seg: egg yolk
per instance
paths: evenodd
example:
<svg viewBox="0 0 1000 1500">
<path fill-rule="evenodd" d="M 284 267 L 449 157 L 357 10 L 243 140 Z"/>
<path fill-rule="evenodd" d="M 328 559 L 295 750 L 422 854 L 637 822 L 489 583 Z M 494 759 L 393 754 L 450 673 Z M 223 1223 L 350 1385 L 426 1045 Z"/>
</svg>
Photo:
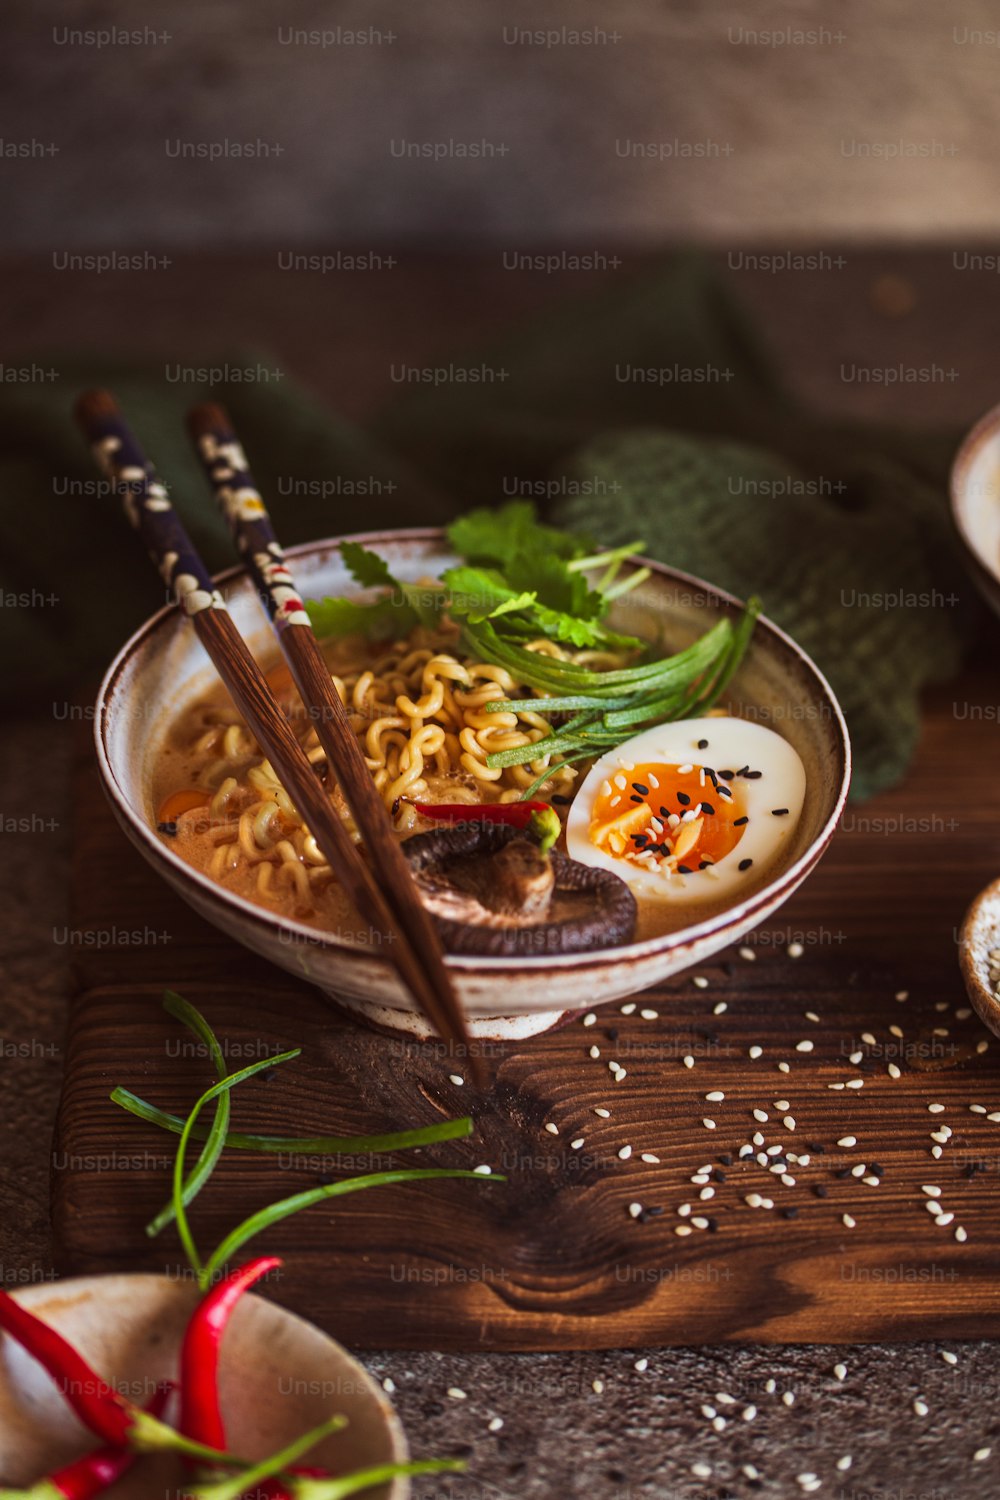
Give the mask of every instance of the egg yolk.
<svg viewBox="0 0 1000 1500">
<path fill-rule="evenodd" d="M 692 873 L 725 857 L 741 840 L 747 819 L 733 772 L 722 774 L 694 764 L 676 765 L 645 763 L 628 770 L 621 768 L 602 783 L 592 807 L 589 840 L 610 855 L 653 866 L 664 862 L 681 873 Z"/>
</svg>

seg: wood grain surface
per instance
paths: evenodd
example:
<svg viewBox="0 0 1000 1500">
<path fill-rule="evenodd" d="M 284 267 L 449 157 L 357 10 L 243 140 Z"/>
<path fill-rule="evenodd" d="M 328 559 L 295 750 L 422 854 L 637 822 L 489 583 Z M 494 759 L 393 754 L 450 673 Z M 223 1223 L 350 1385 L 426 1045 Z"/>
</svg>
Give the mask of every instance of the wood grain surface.
<svg viewBox="0 0 1000 1500">
<path fill-rule="evenodd" d="M 1000 1123 L 968 1108 L 1000 1109 L 1000 1046 L 967 1009 L 953 942 L 968 899 L 995 873 L 1000 816 L 995 790 L 995 683 L 987 663 L 931 697 L 917 762 L 904 787 L 849 812 L 817 871 L 771 924 L 747 940 L 752 961 L 732 949 L 699 970 L 642 995 L 628 1016 L 618 1003 L 523 1045 L 481 1044 L 494 1086 L 486 1096 L 449 1081 L 454 1065 L 438 1049 L 362 1030 L 314 992 L 238 948 L 187 910 L 126 845 L 101 797 L 88 746 L 80 747 L 74 943 L 77 977 L 52 1183 L 57 1262 L 63 1272 L 179 1265 L 173 1231 L 149 1243 L 142 1226 L 166 1197 L 174 1140 L 116 1110 L 107 1095 L 117 1082 L 179 1113 L 211 1079 L 211 1065 L 158 1006 L 164 985 L 177 987 L 207 1013 L 238 1063 L 298 1043 L 304 1056 L 234 1096 L 233 1128 L 291 1134 L 377 1132 L 472 1112 L 476 1135 L 396 1160 L 398 1165 L 489 1165 L 508 1174 L 507 1185 L 445 1181 L 374 1190 L 318 1207 L 270 1231 L 259 1244 L 288 1258 L 278 1296 L 357 1347 L 530 1350 L 738 1341 L 799 1342 L 994 1336 L 1000 1331 L 1000 1229 L 995 1210 Z M 229 1152 L 193 1212 L 194 1232 L 207 1250 L 252 1209 L 289 1192 L 369 1168 L 369 1160 L 270 1158 Z M 785 1162 L 794 1186 L 738 1151 L 757 1131 Z M 939 1187 L 943 1226 L 928 1213 L 925 1186 Z M 614 1058 L 628 1075 L 616 1084 L 606 1064 Z M 748 1205 L 756 1192 L 774 1208 Z M 690 1182 L 707 1165 L 710 1182 Z"/>
</svg>

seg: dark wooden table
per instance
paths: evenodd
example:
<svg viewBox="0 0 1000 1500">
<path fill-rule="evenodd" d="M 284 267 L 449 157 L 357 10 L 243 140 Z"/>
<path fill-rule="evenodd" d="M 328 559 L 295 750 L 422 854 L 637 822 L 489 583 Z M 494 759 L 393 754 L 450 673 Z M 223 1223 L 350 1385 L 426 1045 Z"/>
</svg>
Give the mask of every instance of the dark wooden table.
<svg viewBox="0 0 1000 1500">
<path fill-rule="evenodd" d="M 369 1354 L 370 1368 L 391 1378 L 414 1444 L 422 1454 L 469 1444 L 473 1478 L 426 1487 L 428 1496 L 571 1496 L 623 1500 L 805 1492 L 795 1476 L 816 1473 L 825 1493 L 854 1497 L 885 1492 L 931 1499 L 996 1494 L 1000 1448 L 995 1347 L 987 1342 L 948 1343 L 953 1365 L 936 1345 L 744 1347 L 517 1355 Z M 291 279 L 276 296 L 271 260 L 230 259 L 207 284 L 203 264 L 178 262 L 175 276 L 130 286 L 125 278 L 85 299 L 41 266 L 12 265 L 0 331 L 10 352 L 103 345 L 110 326 L 128 348 L 136 324 L 166 353 L 223 347 L 248 332 L 333 404 L 361 417 L 387 392 L 389 362 L 446 352 L 581 283 L 503 274 L 496 260 L 444 264 L 425 258 L 404 261 L 388 279 L 324 285 L 320 311 L 309 279 Z M 814 277 L 733 276 L 742 296 L 764 322 L 793 380 L 829 409 L 923 421 L 968 420 L 995 397 L 992 357 L 1000 311 L 983 278 L 956 275 L 949 254 L 848 253 L 843 271 Z M 26 719 L 2 744 L 8 806 L 29 810 L 38 821 L 30 837 L 11 836 L 2 874 L 7 912 L 4 1033 L 7 1088 L 0 1097 L 0 1179 L 6 1211 L 0 1224 L 3 1284 L 50 1275 L 46 1220 L 50 1126 L 57 1096 L 67 961 L 65 914 L 67 736 L 49 717 Z M 992 634 L 971 682 L 936 692 L 914 781 L 930 798 L 928 817 L 959 818 L 944 842 L 936 826 L 914 826 L 909 859 L 941 867 L 948 895 L 912 929 L 910 988 L 918 990 L 922 975 L 951 973 L 941 954 L 967 895 L 1000 847 L 1000 804 L 989 796 L 989 776 L 973 799 L 953 758 L 955 692 L 990 703 Z M 856 826 L 828 858 L 857 860 L 859 881 L 870 898 L 848 935 L 871 962 L 887 923 L 908 924 L 912 914 L 894 904 L 889 845 Z M 926 359 L 928 352 L 962 376 L 946 386 L 860 390 L 840 378 L 841 361 L 896 363 Z M 916 811 L 906 786 L 857 812 L 869 820 Z M 806 886 L 798 926 L 823 925 Z M 849 1453 L 850 1470 L 835 1467 Z"/>
</svg>

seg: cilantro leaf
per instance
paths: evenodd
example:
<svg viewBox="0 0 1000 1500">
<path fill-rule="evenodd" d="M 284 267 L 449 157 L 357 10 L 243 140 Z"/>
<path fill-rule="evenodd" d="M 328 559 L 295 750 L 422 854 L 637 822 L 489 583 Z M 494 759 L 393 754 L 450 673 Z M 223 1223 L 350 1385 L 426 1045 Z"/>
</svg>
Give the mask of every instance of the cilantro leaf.
<svg viewBox="0 0 1000 1500">
<path fill-rule="evenodd" d="M 345 541 L 340 544 L 339 550 L 344 561 L 355 580 L 364 587 L 387 586 L 393 589 L 397 586 L 384 559 L 357 542 Z"/>
<path fill-rule="evenodd" d="M 545 526 L 536 520 L 534 507 L 531 502 L 514 500 L 498 508 L 478 508 L 459 518 L 447 528 L 448 540 L 457 553 L 470 562 L 492 564 L 505 568 L 512 559 L 521 554 L 545 554 L 566 559 L 586 555 L 593 545 L 587 537 Z"/>
<path fill-rule="evenodd" d="M 306 600 L 305 606 L 316 635 L 320 640 L 354 634 L 360 634 L 375 640 L 408 634 L 418 622 L 415 612 L 406 605 L 395 602 L 392 595 L 367 604 L 353 599 L 327 597 L 320 601 Z"/>
</svg>

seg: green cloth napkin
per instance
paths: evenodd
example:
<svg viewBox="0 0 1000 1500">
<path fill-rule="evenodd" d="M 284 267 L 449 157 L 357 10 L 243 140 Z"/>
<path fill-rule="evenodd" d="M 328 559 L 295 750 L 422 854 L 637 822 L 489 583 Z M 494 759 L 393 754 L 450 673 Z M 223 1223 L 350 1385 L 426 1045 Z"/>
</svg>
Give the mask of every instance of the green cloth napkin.
<svg viewBox="0 0 1000 1500">
<path fill-rule="evenodd" d="M 558 523 L 592 532 L 608 545 L 642 535 L 648 554 L 744 595 L 756 591 L 770 614 L 814 655 L 841 697 L 855 743 L 857 796 L 890 784 L 903 773 L 918 733 L 920 686 L 954 672 L 975 627 L 976 607 L 951 539 L 943 486 L 955 435 L 819 423 L 784 390 L 711 269 L 687 255 L 659 262 L 642 274 L 585 297 L 566 300 L 488 348 L 446 361 L 486 379 L 404 387 L 366 433 L 334 416 L 287 382 L 217 384 L 210 394 L 230 408 L 282 537 L 288 544 L 341 531 L 442 523 L 468 506 L 528 494 Z M 184 435 L 183 413 L 209 391 L 165 382 L 163 366 L 95 360 L 51 361 L 62 373 L 57 384 L 8 385 L 0 389 L 0 579 L 5 604 L 0 627 L 0 667 L 7 690 L 42 698 L 103 668 L 130 631 L 164 598 L 111 497 L 103 493 L 69 411 L 74 394 L 89 385 L 107 385 L 116 392 L 210 567 L 227 567 L 234 555 Z M 215 362 L 247 367 L 274 365 L 255 352 Z"/>
</svg>

